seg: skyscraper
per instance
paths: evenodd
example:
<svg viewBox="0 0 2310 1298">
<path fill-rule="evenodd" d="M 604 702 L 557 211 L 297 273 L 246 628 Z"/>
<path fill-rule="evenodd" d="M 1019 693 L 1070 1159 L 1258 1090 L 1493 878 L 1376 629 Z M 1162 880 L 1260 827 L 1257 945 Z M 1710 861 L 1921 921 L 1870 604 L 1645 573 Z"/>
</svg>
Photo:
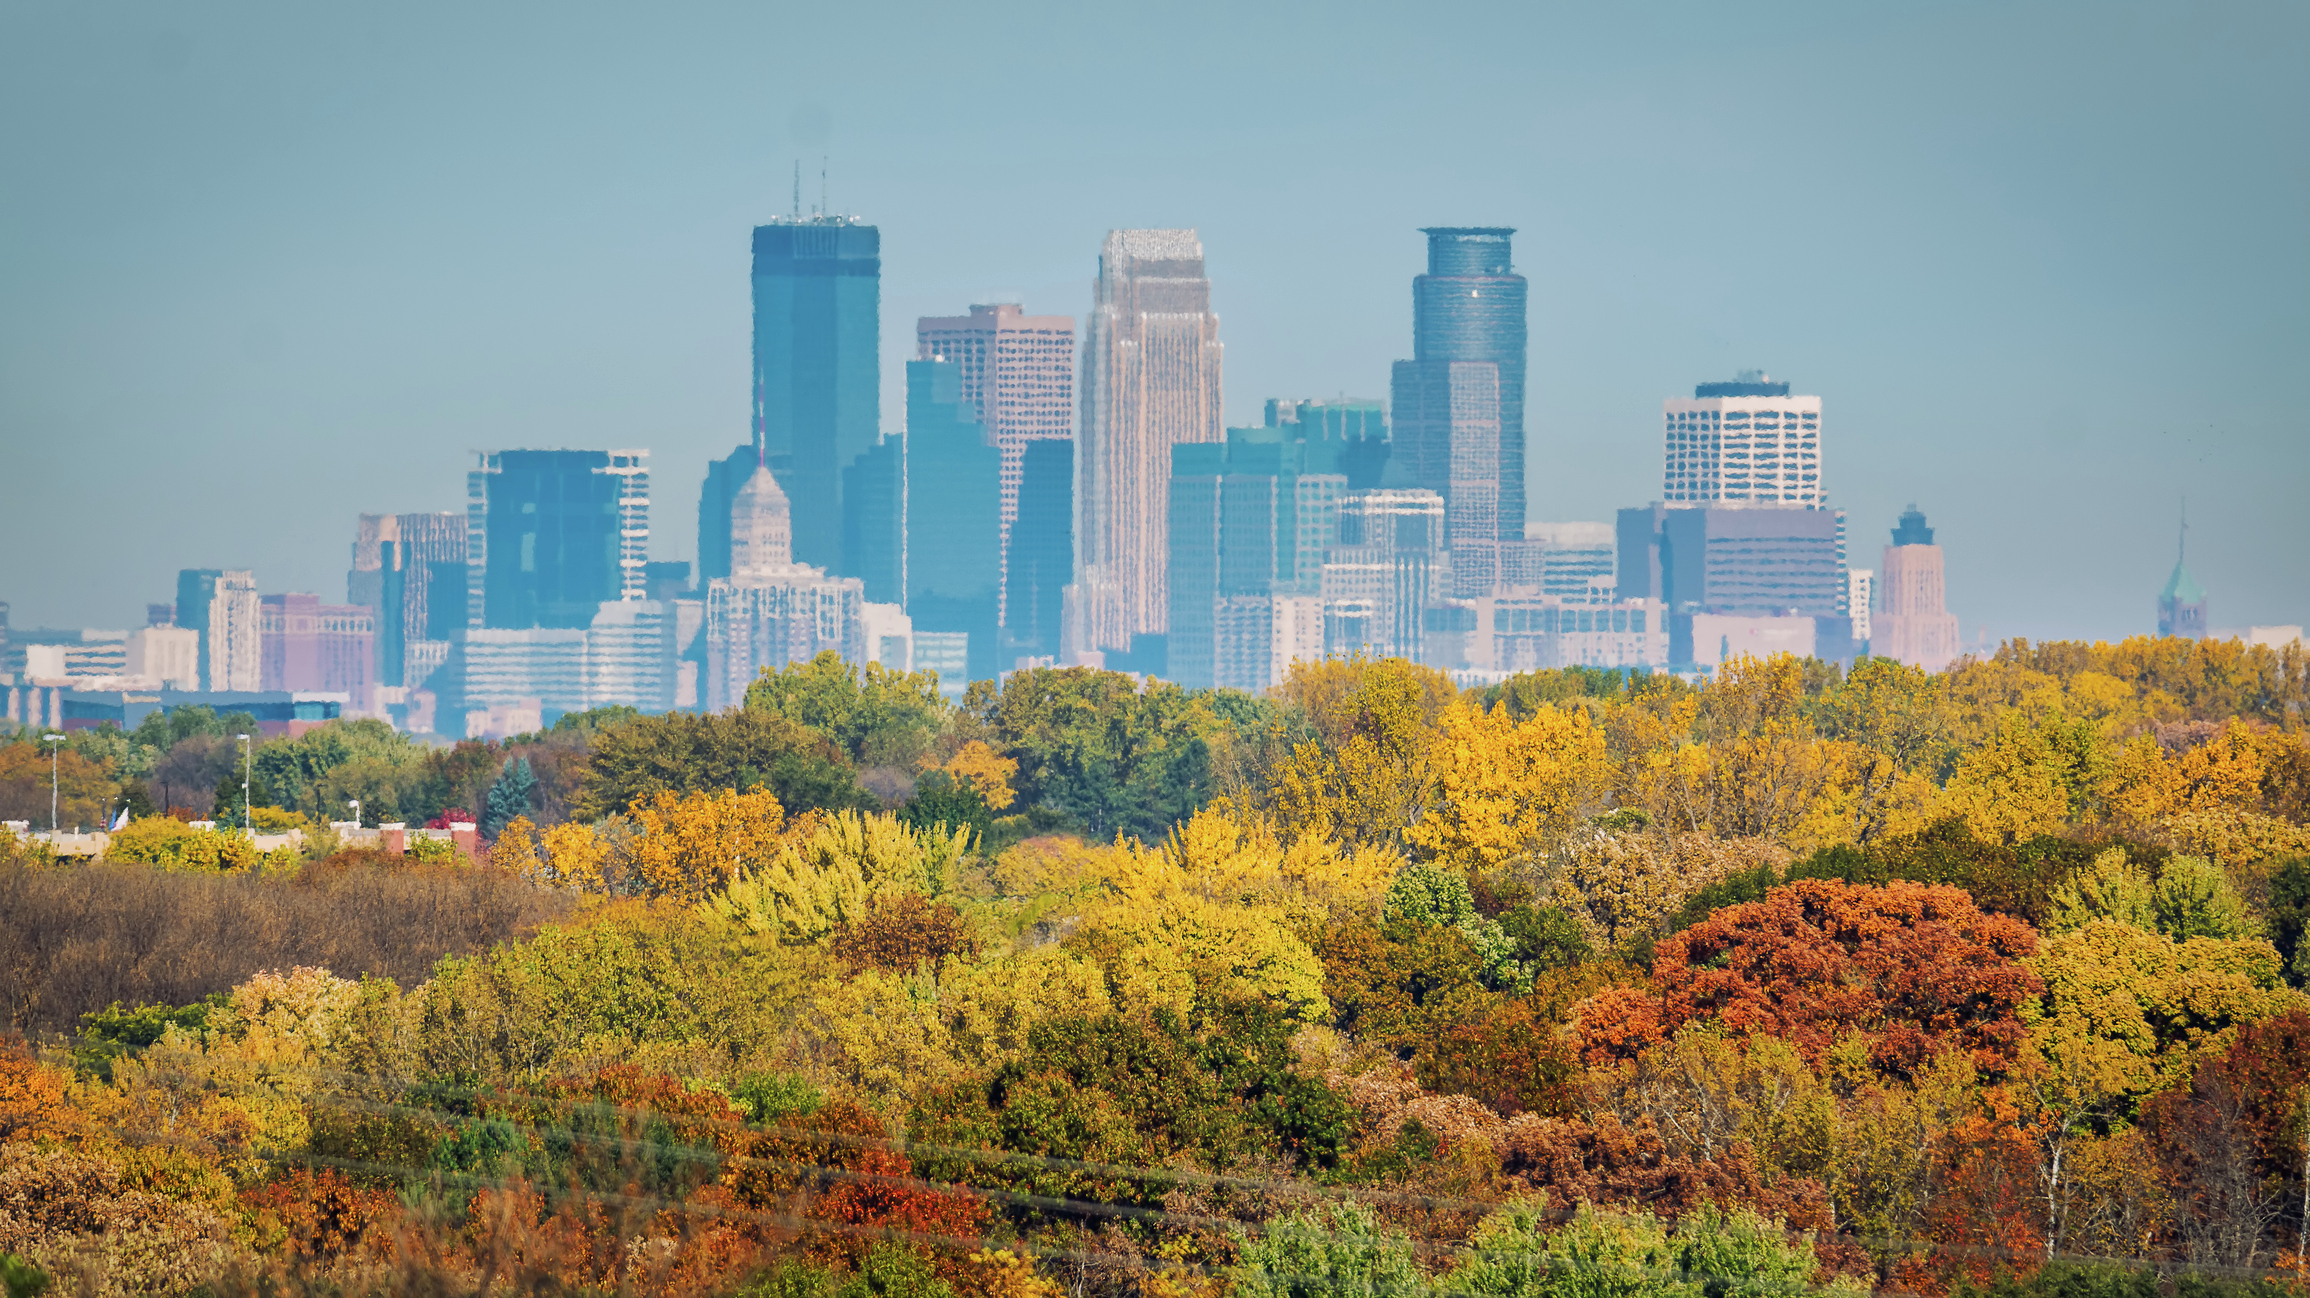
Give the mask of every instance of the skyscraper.
<svg viewBox="0 0 2310 1298">
<path fill-rule="evenodd" d="M 763 460 L 755 442 L 749 441 L 724 458 L 709 461 L 698 505 L 698 566 L 696 580 L 700 589 L 711 579 L 730 576 L 730 538 L 731 508 L 736 494 Z"/>
<path fill-rule="evenodd" d="M 879 433 L 879 230 L 847 216 L 822 215 L 774 220 L 753 230 L 754 436 L 760 459 L 782 474 L 792 503 L 796 561 L 842 572 L 842 470 L 875 443 Z"/>
<path fill-rule="evenodd" d="M 1285 429 L 1230 429 L 1226 444 L 1174 446 L 1170 495 L 1168 668 L 1170 679 L 1191 687 L 1263 688 L 1274 680 L 1273 627 L 1292 624 L 1298 600 L 1311 601 L 1321 592 L 1325 559 L 1335 539 L 1347 478 L 1339 470 L 1346 442 L 1287 440 Z M 1315 656 L 1320 656 L 1320 608 L 1304 619 L 1314 626 Z"/>
<path fill-rule="evenodd" d="M 175 624 L 195 631 L 200 635 L 197 665 L 200 688 L 211 692 L 259 690 L 261 669 L 258 595 L 251 570 L 187 570 L 180 571 Z"/>
<path fill-rule="evenodd" d="M 917 327 L 918 359 L 949 361 L 958 367 L 962 397 L 973 405 L 985 434 L 1001 454 L 1001 546 L 1006 573 L 1026 446 L 1037 440 L 1063 440 L 1073 437 L 1074 322 L 1070 316 L 1025 316 L 1018 304 L 973 304 L 967 317 L 920 317 Z"/>
<path fill-rule="evenodd" d="M 1075 445 L 1071 439 L 1032 441 L 1022 455 L 1017 515 L 1012 524 L 1005 574 L 1006 593 L 1005 652 L 1015 657 L 1054 658 L 1059 652 L 1064 590 L 1072 579 L 1074 559 L 1073 518 Z"/>
<path fill-rule="evenodd" d="M 446 659 L 450 639 L 468 622 L 467 517 L 451 512 L 359 516 L 347 584 L 347 602 L 371 609 L 375 660 L 370 681 L 385 687 L 422 686 L 428 674 Z"/>
<path fill-rule="evenodd" d="M 908 396 L 905 447 L 906 610 L 918 642 L 928 633 L 967 634 L 966 671 L 971 679 L 993 679 L 998 667 L 998 606 L 1001 577 L 1001 452 L 989 442 L 972 403 L 961 390 L 961 367 L 949 361 L 920 360 L 907 363 Z"/>
<path fill-rule="evenodd" d="M 862 585 L 858 579 L 830 576 L 823 568 L 794 562 L 790 551 L 793 526 L 791 501 L 769 468 L 759 465 L 732 502 L 732 576 L 711 580 L 705 589 L 705 670 L 702 674 L 706 706 L 715 712 L 739 705 L 760 669 L 808 659 L 829 648 L 854 662 L 866 661 Z"/>
<path fill-rule="evenodd" d="M 1671 506 L 1710 503 L 1742 503 L 1819 508 L 1825 503 L 1820 454 L 1821 397 L 1790 394 L 1790 384 L 1750 370 L 1732 381 L 1697 384 L 1694 398 L 1664 400 L 1664 471 L 1662 499 Z"/>
<path fill-rule="evenodd" d="M 262 690 L 343 692 L 349 696 L 348 711 L 370 711 L 370 688 L 374 680 L 373 609 L 360 604 L 324 604 L 314 594 L 292 593 L 260 597 L 260 686 Z"/>
<path fill-rule="evenodd" d="M 1870 619 L 1870 648 L 1873 656 L 1890 658 L 1938 673 L 1957 657 L 1959 650 L 1959 626 L 1956 618 L 1946 612 L 1943 557 L 1923 514 L 1913 506 L 1903 513 L 1884 552 L 1876 596 L 1878 609 Z"/>
<path fill-rule="evenodd" d="M 1497 580 L 1497 541 L 1523 539 L 1525 520 L 1525 454 L 1526 280 L 1511 269 L 1511 228 L 1424 228 L 1429 241 L 1427 272 L 1414 279 L 1414 357 L 1393 367 L 1395 481 L 1437 492 L 1446 503 L 1446 534 L 1453 551 L 1454 586 L 1463 593 L 1480 593 Z"/>
<path fill-rule="evenodd" d="M 1064 639 L 1067 656 L 1106 651 L 1133 652 L 1135 639 L 1163 635 L 1169 610 L 1165 574 L 1171 446 L 1222 441 L 1221 350 L 1201 245 L 1193 229 L 1110 230 L 1103 246 L 1084 338 L 1078 420 L 1075 582 L 1068 592 Z"/>
<path fill-rule="evenodd" d="M 514 450 L 483 453 L 468 477 L 467 554 L 469 579 L 468 626 L 475 629 L 588 628 L 602 603 L 645 598 L 648 531 L 647 451 Z"/>
</svg>

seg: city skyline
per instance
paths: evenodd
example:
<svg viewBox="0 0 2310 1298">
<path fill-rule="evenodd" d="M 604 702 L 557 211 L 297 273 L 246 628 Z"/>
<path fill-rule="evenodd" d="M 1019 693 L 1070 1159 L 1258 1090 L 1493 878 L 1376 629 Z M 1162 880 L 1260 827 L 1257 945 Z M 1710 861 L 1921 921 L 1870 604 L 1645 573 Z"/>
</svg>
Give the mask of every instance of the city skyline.
<svg viewBox="0 0 2310 1298">
<path fill-rule="evenodd" d="M 2303 621 L 2310 579 L 2281 560 L 2310 541 L 2280 487 L 2310 471 L 2282 375 L 2303 349 L 2304 250 L 2279 215 L 2301 210 L 2302 176 L 2264 166 L 2306 92 L 2264 61 L 2304 35 L 2299 10 L 2242 7 L 2196 22 L 2141 11 L 2079 37 L 2053 14 L 2000 15 L 1997 41 L 1969 40 L 1965 22 L 1785 6 L 1644 25 L 1631 16 L 1502 14 L 1472 76 L 1412 16 L 1373 14 L 1292 40 L 1318 67 L 1392 69 L 1387 90 L 1311 113 L 1308 71 L 1245 72 L 1284 32 L 1269 18 L 1187 10 L 1142 48 L 1083 29 L 950 20 L 864 60 L 866 19 L 813 14 L 779 35 L 826 57 L 768 79 L 723 75 L 751 20 L 710 10 L 656 32 L 597 22 L 538 58 L 498 19 L 449 51 L 349 17 L 284 20 L 260 6 L 193 16 L 131 7 L 109 24 L 62 12 L 11 16 L 9 103 L 118 104 L 7 147 L 26 196 L 3 216 L 0 426 L 13 471 L 42 484 L 0 519 L 0 583 L 20 625 L 124 626 L 188 564 L 258 569 L 266 587 L 339 597 L 343 513 L 458 509 L 433 466 L 479 446 L 649 446 L 662 477 L 651 559 L 691 559 L 693 463 L 727 454 L 745 417 L 744 229 L 791 208 L 790 170 L 826 159 L 832 204 L 884 230 L 884 310 L 892 323 L 998 300 L 1075 316 L 1098 230 L 1135 225 L 1201 228 L 1230 345 L 1228 424 L 1255 424 L 1257 402 L 1281 392 L 1377 392 L 1404 346 L 1404 279 L 1417 271 L 1416 227 L 1460 220 L 1520 227 L 1519 268 L 1532 278 L 1529 519 L 1595 519 L 1650 494 L 1658 402 L 1697 381 L 1762 368 L 1824 395 L 1839 428 L 1832 502 L 1876 530 L 1915 498 L 1941 527 L 1964 638 L 2149 633 L 2180 494 L 2204 503 L 2190 558 L 2219 626 Z M 1181 103 L 1173 135 L 1141 149 L 1097 149 L 1103 114 L 1057 114 L 1029 140 L 923 131 L 905 88 L 935 42 L 943 55 L 1019 49 L 1049 93 L 1079 96 L 1119 68 L 1170 61 L 1238 89 Z M 1262 203 L 1250 197 L 1280 156 L 1317 169 L 1389 158 L 1365 201 Z M 1704 96 L 1695 70 L 1752 58 L 1803 62 L 1802 87 Z M 910 338 L 891 327 L 880 338 L 882 431 L 891 431 Z M 2171 187 L 2136 182 L 2143 141 L 2189 138 Z M 601 69 L 613 46 L 639 60 L 635 77 L 592 76 L 593 111 L 552 68 Z M 1503 166 L 1491 142 L 1441 129 L 1459 118 L 1525 130 L 1528 144 Z M 93 490 L 123 515 L 107 534 L 71 536 L 73 507 Z M 169 184 L 173 219 L 155 224 L 123 185 Z M 441 90 L 412 111 L 401 88 L 418 74 Z M 248 115 L 293 93 L 315 113 Z M 113 449 L 94 478 L 84 448 Z"/>
</svg>

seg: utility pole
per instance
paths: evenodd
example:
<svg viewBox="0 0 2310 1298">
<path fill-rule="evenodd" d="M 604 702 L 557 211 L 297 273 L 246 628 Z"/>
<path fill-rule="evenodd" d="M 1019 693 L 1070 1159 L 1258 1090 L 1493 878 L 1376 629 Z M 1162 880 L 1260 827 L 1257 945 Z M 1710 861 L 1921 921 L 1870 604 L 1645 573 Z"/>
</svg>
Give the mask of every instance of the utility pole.
<svg viewBox="0 0 2310 1298">
<path fill-rule="evenodd" d="M 253 758 L 249 735 L 244 733 L 237 736 L 244 750 L 244 832 L 253 843 L 254 833 L 250 802 L 251 776 L 253 769 Z"/>
<path fill-rule="evenodd" d="M 58 755 L 60 751 L 56 746 L 65 740 L 65 736 L 61 734 L 46 734 L 43 739 L 51 746 L 52 767 L 51 842 L 53 844 L 59 831 L 58 822 Z"/>
</svg>

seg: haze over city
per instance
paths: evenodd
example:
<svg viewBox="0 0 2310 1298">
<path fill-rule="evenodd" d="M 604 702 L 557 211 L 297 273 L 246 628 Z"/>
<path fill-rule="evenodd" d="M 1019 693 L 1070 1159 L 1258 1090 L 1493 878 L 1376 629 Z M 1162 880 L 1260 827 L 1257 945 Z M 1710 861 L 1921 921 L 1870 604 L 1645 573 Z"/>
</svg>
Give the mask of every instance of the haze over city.
<svg viewBox="0 0 2310 1298">
<path fill-rule="evenodd" d="M 11 7 L 0 44 L 0 104 L 22 127 L 0 142 L 0 426 L 12 488 L 0 517 L 0 588 L 19 626 L 135 626 L 185 567 L 253 568 L 262 587 L 341 598 L 355 513 L 461 509 L 469 452 L 529 445 L 649 448 L 652 560 L 694 560 L 698 477 L 748 431 L 748 228 L 820 199 L 881 229 L 881 427 L 899 430 L 914 319 L 994 300 L 1082 319 L 1105 231 L 1143 226 L 1198 230 L 1225 352 L 1225 423 L 1255 425 L 1268 397 L 1388 397 L 1389 363 L 1410 353 L 1409 279 L 1423 268 L 1422 226 L 1510 225 L 1529 291 L 1528 517 L 1595 520 L 1660 496 L 1660 401 L 1754 368 L 1823 399 L 1825 482 L 1863 564 L 1913 501 L 1937 528 L 1964 641 L 2148 633 L 2188 497 L 2191 564 L 2224 628 L 2310 617 L 2309 524 L 2293 501 L 2310 470 L 2293 389 L 2305 347 L 2305 84 L 2290 64 L 2310 26 L 2299 6 L 1855 9 L 1798 5 L 1632 11 L 1528 7 L 948 11 L 870 5 L 797 12 L 719 5 L 645 16 L 604 7 L 320 12 L 278 5 Z"/>
</svg>

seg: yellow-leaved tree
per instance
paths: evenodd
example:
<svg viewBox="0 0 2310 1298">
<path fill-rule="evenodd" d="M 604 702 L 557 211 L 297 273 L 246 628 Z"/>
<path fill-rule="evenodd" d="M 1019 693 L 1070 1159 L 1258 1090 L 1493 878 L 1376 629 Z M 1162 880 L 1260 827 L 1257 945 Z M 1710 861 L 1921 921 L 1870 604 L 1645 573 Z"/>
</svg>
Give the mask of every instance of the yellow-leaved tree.
<svg viewBox="0 0 2310 1298">
<path fill-rule="evenodd" d="M 1286 835 L 1310 834 L 1356 847 L 1402 848 L 1406 827 L 1420 819 L 1431 802 L 1435 777 L 1432 754 L 1435 720 L 1456 693 L 1448 677 L 1432 669 L 1400 659 L 1296 662 L 1277 696 L 1287 704 L 1304 708 L 1321 739 L 1296 745 L 1272 776 L 1263 803 Z"/>
<path fill-rule="evenodd" d="M 956 783 L 970 788 L 978 794 L 990 810 L 1000 812 L 1010 807 L 1016 799 L 1010 782 L 1018 770 L 1019 763 L 998 753 L 983 741 L 974 739 L 964 745 L 942 768 Z"/>
<path fill-rule="evenodd" d="M 1603 807 L 1613 785 L 1604 732 L 1591 723 L 1588 711 L 1542 707 L 1519 723 L 1504 706 L 1487 712 L 1471 696 L 1461 696 L 1442 709 L 1435 744 L 1436 793 L 1428 814 L 1404 830 L 1407 841 L 1466 871 L 1489 872 L 1542 857 L 1574 827 Z"/>
<path fill-rule="evenodd" d="M 1935 816 L 1960 816 L 1978 839 L 2011 844 L 2058 832 L 2067 822 L 2090 812 L 2111 768 L 2108 751 L 2091 723 L 2069 721 L 2058 716 L 2035 720 L 2016 714 L 2007 716 L 1989 742 L 1967 752 L 1944 789 Z"/>
<path fill-rule="evenodd" d="M 873 898 L 911 892 L 934 898 L 952 891 L 959 866 L 969 850 L 971 831 L 966 827 L 943 832 L 910 828 L 889 814 L 846 811 L 803 820 L 764 863 L 750 866 L 700 903 L 705 911 L 748 933 L 785 944 L 813 942 L 830 935 L 841 924 L 863 919 Z"/>
<path fill-rule="evenodd" d="M 768 865 L 785 845 L 783 807 L 767 786 L 748 792 L 726 790 L 680 795 L 660 790 L 647 804 L 637 804 L 632 814 L 642 833 L 631 845 L 633 876 L 647 892 L 683 900 L 697 900 L 742 874 Z"/>
</svg>

